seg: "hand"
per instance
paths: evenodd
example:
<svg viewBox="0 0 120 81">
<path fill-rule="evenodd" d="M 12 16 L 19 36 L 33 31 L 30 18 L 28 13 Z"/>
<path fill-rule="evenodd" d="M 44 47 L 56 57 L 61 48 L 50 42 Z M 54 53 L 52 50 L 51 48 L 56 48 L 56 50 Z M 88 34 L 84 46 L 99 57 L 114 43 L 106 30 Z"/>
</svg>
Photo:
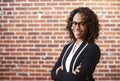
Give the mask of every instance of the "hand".
<svg viewBox="0 0 120 81">
<path fill-rule="evenodd" d="M 62 67 L 61 66 L 57 68 L 56 71 L 56 75 L 57 75 L 59 70 L 62 70 Z"/>
<path fill-rule="evenodd" d="M 80 72 L 80 68 L 81 66 L 80 65 L 76 67 L 75 71 L 73 71 L 73 74 L 75 74 L 75 76 L 77 72 Z"/>
</svg>

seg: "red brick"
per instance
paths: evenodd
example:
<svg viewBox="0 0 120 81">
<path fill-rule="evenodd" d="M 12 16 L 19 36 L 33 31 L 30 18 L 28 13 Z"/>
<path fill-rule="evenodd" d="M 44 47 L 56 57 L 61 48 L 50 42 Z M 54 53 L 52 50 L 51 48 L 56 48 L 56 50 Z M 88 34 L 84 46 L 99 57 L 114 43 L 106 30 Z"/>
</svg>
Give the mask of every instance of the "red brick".
<svg viewBox="0 0 120 81">
<path fill-rule="evenodd" d="M 16 76 L 16 73 L 5 73 L 6 76 Z"/>
<path fill-rule="evenodd" d="M 16 2 L 26 2 L 28 0 L 16 0 Z"/>
<path fill-rule="evenodd" d="M 26 27 L 28 25 L 24 24 L 16 24 L 16 27 Z"/>
<path fill-rule="evenodd" d="M 4 16 L 5 19 L 13 19 L 15 17 L 13 16 Z"/>
<path fill-rule="evenodd" d="M 19 51 L 27 51 L 29 49 L 23 48 L 19 48 L 15 50 Z"/>
<path fill-rule="evenodd" d="M 38 16 L 28 16 L 29 19 L 38 19 Z"/>
<path fill-rule="evenodd" d="M 30 3 L 23 3 L 22 6 L 32 6 L 34 4 Z"/>
<path fill-rule="evenodd" d="M 14 10 L 14 8 L 3 8 L 3 10 L 7 11 Z"/>
<path fill-rule="evenodd" d="M 14 24 L 4 24 L 3 27 L 14 27 Z"/>
<path fill-rule="evenodd" d="M 51 27 L 53 25 L 51 24 L 41 24 L 41 27 Z"/>
<path fill-rule="evenodd" d="M 33 28 L 22 28 L 22 31 L 33 31 Z"/>
<path fill-rule="evenodd" d="M 39 43 L 39 40 L 29 40 L 29 43 Z"/>
<path fill-rule="evenodd" d="M 24 16 L 20 15 L 22 16 L 16 16 L 17 19 L 26 19 L 27 17 L 28 16 Z"/>
<path fill-rule="evenodd" d="M 40 51 L 40 49 L 36 48 L 30 48 L 29 51 Z"/>
<path fill-rule="evenodd" d="M 117 80 L 115 81 L 120 80 L 120 78 L 118 77 L 113 78 L 115 77 L 113 77 L 110 79 L 114 81 Z"/>
<path fill-rule="evenodd" d="M 4 40 L 4 43 L 8 44 L 9 43 L 15 43 L 15 41 L 13 40 Z"/>
<path fill-rule="evenodd" d="M 17 58 L 15 57 L 5 57 L 6 60 L 15 60 Z"/>
<path fill-rule="evenodd" d="M 19 20 L 10 20 L 10 23 L 19 23 L 21 21 Z"/>
<path fill-rule="evenodd" d="M 101 81 L 106 80 L 110 81 L 109 80 L 111 79 L 106 77 L 102 77 L 98 79 Z"/>
<path fill-rule="evenodd" d="M 0 76 L 0 80 L 10 80 L 10 77 L 6 77 L 8 76 L 4 77 L 6 76 Z"/>
<path fill-rule="evenodd" d="M 3 2 L 14 2 L 14 0 L 3 0 Z"/>
<path fill-rule="evenodd" d="M 47 80 L 47 78 L 43 77 L 39 76 L 41 77 L 36 77 L 36 80 Z M 47 0 L 45 0 L 45 1 L 46 1 Z"/>
<path fill-rule="evenodd" d="M 22 23 L 32 23 L 34 21 L 32 20 L 22 20 Z"/>
<path fill-rule="evenodd" d="M 35 6 L 45 6 L 45 3 L 34 3 Z"/>
<path fill-rule="evenodd" d="M 28 0 L 31 2 L 39 2 L 39 0 Z"/>
<path fill-rule="evenodd" d="M 8 6 L 8 4 L 4 4 L 6 3 L 2 4 L 0 3 L 1 8 L 3 6 Z M 8 0 L 8 1 L 9 1 L 10 0 Z"/>
<path fill-rule="evenodd" d="M 30 68 L 40 68 L 42 66 L 38 65 L 34 65 L 36 64 L 32 65 L 31 63 Z"/>
<path fill-rule="evenodd" d="M 16 81 L 20 80 L 21 81 L 22 79 L 22 77 L 19 77 L 15 76 L 10 78 L 12 79 L 10 80 L 18 80 Z"/>
<path fill-rule="evenodd" d="M 7 35 L 14 35 L 14 32 L 5 32 L 2 34 Z"/>
<path fill-rule="evenodd" d="M 20 4 L 18 3 L 11 3 L 10 6 L 20 6 Z"/>
<path fill-rule="evenodd" d="M 7 23 L 7 20 L 0 20 L 0 23 Z"/>
<path fill-rule="evenodd" d="M 8 31 L 8 29 L 6 28 L 0 28 L 0 30 L 1 32 L 6 31 Z"/>
<path fill-rule="evenodd" d="M 41 32 L 41 35 L 52 35 L 52 32 Z"/>
<path fill-rule="evenodd" d="M 39 35 L 39 32 L 28 32 L 28 35 Z"/>
<path fill-rule="evenodd" d="M 44 19 L 48 18 L 52 18 L 52 16 L 48 15 L 44 15 L 42 16 L 40 17 L 42 18 L 46 18 Z"/>
<path fill-rule="evenodd" d="M 23 44 L 25 45 L 21 45 L 24 47 L 34 47 L 33 44 Z M 19 45 L 19 47 L 20 47 L 20 46 Z"/>
<path fill-rule="evenodd" d="M 30 76 L 41 76 L 41 73 L 31 73 Z"/>
</svg>

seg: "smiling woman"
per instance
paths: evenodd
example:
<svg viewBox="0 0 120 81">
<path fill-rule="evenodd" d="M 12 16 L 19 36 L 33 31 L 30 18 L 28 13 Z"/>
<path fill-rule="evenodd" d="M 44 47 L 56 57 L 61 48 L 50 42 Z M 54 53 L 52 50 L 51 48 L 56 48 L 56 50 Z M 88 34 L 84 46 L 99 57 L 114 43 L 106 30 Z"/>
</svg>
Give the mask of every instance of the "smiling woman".
<svg viewBox="0 0 120 81">
<path fill-rule="evenodd" d="M 74 35 L 76 39 L 80 39 L 84 40 L 86 38 L 87 34 L 87 28 L 84 23 L 83 25 L 83 21 L 84 22 L 82 14 L 76 13 L 74 17 L 73 17 L 72 30 Z"/>
<path fill-rule="evenodd" d="M 80 7 L 75 9 L 71 12 L 67 22 L 67 30 L 68 30 L 70 34 L 70 38 L 74 41 L 66 45 L 65 46 L 62 51 L 60 56 L 58 60 L 54 66 L 51 72 L 52 79 L 55 81 L 94 81 L 93 74 L 97 64 L 99 61 L 100 55 L 100 51 L 99 47 L 95 42 L 99 34 L 99 24 L 97 16 L 92 10 L 86 7 Z"/>
<path fill-rule="evenodd" d="M 72 30 L 73 32 L 72 27 L 74 27 L 75 26 L 76 28 L 76 24 L 77 24 L 75 20 L 77 20 L 81 22 L 81 25 L 79 24 L 78 23 L 79 27 L 85 26 L 83 27 L 87 27 L 87 34 L 85 39 L 84 40 L 84 41 L 91 42 L 95 42 L 95 39 L 97 39 L 99 35 L 99 21 L 97 15 L 90 9 L 86 7 L 85 8 L 83 7 L 80 8 L 78 8 L 72 11 L 71 12 L 69 17 L 67 21 L 67 26 L 66 27 L 70 34 L 70 38 L 75 41 L 76 41 L 76 38 L 75 38 L 73 33 Z M 72 22 L 74 23 L 69 23 Z"/>
</svg>

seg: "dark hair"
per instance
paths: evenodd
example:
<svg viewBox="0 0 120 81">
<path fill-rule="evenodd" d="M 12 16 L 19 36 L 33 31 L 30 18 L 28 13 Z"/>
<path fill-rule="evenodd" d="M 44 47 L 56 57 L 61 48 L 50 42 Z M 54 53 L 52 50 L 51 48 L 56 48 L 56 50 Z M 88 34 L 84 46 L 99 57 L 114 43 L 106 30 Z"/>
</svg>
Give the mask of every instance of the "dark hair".
<svg viewBox="0 0 120 81">
<path fill-rule="evenodd" d="M 95 42 L 95 39 L 97 39 L 99 35 L 99 21 L 96 14 L 90 9 L 87 7 L 80 7 L 78 8 L 77 8 L 72 11 L 71 12 L 68 18 L 67 22 L 67 26 L 66 27 L 69 32 L 70 36 L 71 39 L 75 41 L 76 41 L 76 37 L 75 39 L 73 32 L 71 28 L 72 26 L 70 22 L 74 21 L 73 20 L 74 15 L 77 13 L 78 13 L 82 14 L 84 18 L 83 19 L 85 24 L 87 28 L 87 32 L 88 30 L 86 38 L 83 40 L 89 43 L 91 42 Z"/>
</svg>

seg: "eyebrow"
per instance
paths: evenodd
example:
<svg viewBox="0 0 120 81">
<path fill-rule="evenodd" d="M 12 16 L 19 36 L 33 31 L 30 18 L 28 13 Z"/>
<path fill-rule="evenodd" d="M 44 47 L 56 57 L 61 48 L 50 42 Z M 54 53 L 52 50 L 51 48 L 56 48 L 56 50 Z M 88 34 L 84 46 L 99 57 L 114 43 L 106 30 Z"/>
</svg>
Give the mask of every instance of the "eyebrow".
<svg viewBox="0 0 120 81">
<path fill-rule="evenodd" d="M 85 21 L 78 22 L 74 21 L 73 21 L 73 22 L 80 23 Z"/>
</svg>

